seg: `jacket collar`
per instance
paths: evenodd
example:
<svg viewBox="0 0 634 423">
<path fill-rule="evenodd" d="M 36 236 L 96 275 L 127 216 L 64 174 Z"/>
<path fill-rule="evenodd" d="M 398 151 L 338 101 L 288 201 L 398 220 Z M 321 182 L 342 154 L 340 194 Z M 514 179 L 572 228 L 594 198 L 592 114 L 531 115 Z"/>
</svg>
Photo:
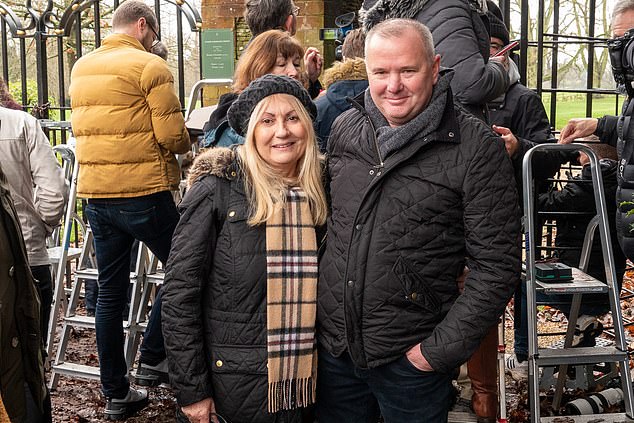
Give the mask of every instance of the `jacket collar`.
<svg viewBox="0 0 634 423">
<path fill-rule="evenodd" d="M 439 127 L 425 138 L 425 144 L 434 141 L 439 142 L 460 143 L 460 129 L 456 114 L 456 109 L 461 108 L 459 104 L 454 102 L 451 87 L 446 91 L 447 99 Z M 357 110 L 369 119 L 369 116 L 364 106 L 365 94 L 369 89 L 357 95 L 355 98 L 347 98 L 348 102 Z M 440 70 L 439 78 L 454 72 L 453 70 L 444 68 Z"/>
<path fill-rule="evenodd" d="M 121 33 L 113 33 L 105 38 L 102 43 L 102 46 L 111 48 L 126 47 L 136 48 L 137 49 L 146 52 L 146 51 L 142 44 L 135 38 L 129 35 Z"/>
<path fill-rule="evenodd" d="M 355 58 L 351 59 L 347 59 L 342 62 L 335 62 L 332 67 L 326 70 L 322 79 L 324 87 L 328 88 L 333 84 L 339 81 L 346 80 L 367 80 L 368 78 L 364 59 L 360 58 Z"/>
</svg>

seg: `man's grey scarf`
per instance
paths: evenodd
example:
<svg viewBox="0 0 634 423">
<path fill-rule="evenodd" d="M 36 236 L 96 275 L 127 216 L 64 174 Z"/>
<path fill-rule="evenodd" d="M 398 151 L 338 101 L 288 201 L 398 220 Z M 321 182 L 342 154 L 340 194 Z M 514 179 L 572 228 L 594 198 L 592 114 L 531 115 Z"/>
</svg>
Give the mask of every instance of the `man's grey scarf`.
<svg viewBox="0 0 634 423">
<path fill-rule="evenodd" d="M 398 150 L 409 143 L 413 138 L 422 138 L 436 130 L 440 126 L 442 117 L 446 106 L 447 98 L 447 91 L 453 76 L 452 71 L 439 76 L 438 82 L 434 86 L 429 104 L 421 113 L 405 124 L 397 127 L 390 127 L 387 121 L 375 104 L 370 94 L 369 88 L 366 90 L 364 98 L 365 108 L 375 128 L 378 141 L 380 156 L 384 159 L 393 152 Z"/>
</svg>

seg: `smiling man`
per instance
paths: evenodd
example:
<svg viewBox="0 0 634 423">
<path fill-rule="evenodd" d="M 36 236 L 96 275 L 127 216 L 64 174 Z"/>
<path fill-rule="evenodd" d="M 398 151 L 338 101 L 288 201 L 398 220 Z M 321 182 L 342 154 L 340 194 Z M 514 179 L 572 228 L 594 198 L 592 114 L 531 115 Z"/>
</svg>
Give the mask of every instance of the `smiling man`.
<svg viewBox="0 0 634 423">
<path fill-rule="evenodd" d="M 328 240 L 320 265 L 318 300 L 319 341 L 318 414 L 319 423 L 342 422 L 376 422 L 380 413 L 386 422 L 446 422 L 452 392 L 451 377 L 455 369 L 469 358 L 489 329 L 496 324 L 518 281 L 520 257 L 519 212 L 511 162 L 500 140 L 482 122 L 454 104 L 450 84 L 453 72 L 440 69 L 440 57 L 435 55 L 431 34 L 424 25 L 414 20 L 394 19 L 379 23 L 367 35 L 365 48 L 369 88 L 353 102 L 353 107 L 334 122 L 328 147 L 329 157 L 328 168 L 332 209 L 328 224 Z M 471 270 L 460 296 L 456 280 L 466 264 Z"/>
</svg>

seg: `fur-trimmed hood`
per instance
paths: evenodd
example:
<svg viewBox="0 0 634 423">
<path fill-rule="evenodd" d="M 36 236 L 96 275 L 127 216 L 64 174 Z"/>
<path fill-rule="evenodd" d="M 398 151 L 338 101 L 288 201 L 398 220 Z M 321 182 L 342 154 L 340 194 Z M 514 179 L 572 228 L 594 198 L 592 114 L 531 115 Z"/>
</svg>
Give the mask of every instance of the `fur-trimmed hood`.
<svg viewBox="0 0 634 423">
<path fill-rule="evenodd" d="M 232 179 L 236 176 L 235 172 L 236 153 L 232 148 L 219 147 L 206 150 L 195 159 L 189 171 L 187 178 L 187 188 L 189 189 L 194 183 L 199 178 L 206 175 L 213 175 L 221 178 Z"/>
<path fill-rule="evenodd" d="M 359 12 L 359 20 L 362 24 L 366 33 L 374 26 L 384 20 L 390 18 L 400 18 L 413 19 L 424 7 L 429 2 L 442 0 L 365 0 Z M 468 0 L 471 5 L 481 14 L 486 13 L 487 7 L 485 0 Z"/>
<path fill-rule="evenodd" d="M 336 61 L 332 67 L 326 70 L 322 79 L 324 86 L 326 89 L 335 82 L 343 80 L 368 80 L 364 58 L 354 58 L 352 59 L 347 59 L 342 62 Z"/>
</svg>

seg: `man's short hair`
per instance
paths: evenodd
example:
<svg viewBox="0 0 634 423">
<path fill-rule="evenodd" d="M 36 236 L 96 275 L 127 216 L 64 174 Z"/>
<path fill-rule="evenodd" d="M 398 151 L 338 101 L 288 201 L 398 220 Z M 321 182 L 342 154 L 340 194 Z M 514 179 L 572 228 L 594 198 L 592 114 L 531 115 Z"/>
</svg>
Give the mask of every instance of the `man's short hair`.
<svg viewBox="0 0 634 423">
<path fill-rule="evenodd" d="M 619 0 L 615 5 L 612 14 L 612 20 L 613 20 L 618 16 L 622 14 L 631 10 L 634 10 L 634 0 Z"/>
<path fill-rule="evenodd" d="M 113 28 L 121 28 L 126 27 L 136 22 L 141 18 L 145 18 L 146 23 L 150 25 L 155 31 L 158 31 L 158 25 L 156 16 L 150 7 L 141 1 L 133 0 L 127 0 L 116 9 L 113 16 L 112 23 Z"/>
<path fill-rule="evenodd" d="M 347 33 L 342 46 L 342 53 L 343 57 L 348 59 L 359 58 L 365 58 L 364 50 L 365 38 L 365 34 L 361 28 L 358 28 Z"/>
<path fill-rule="evenodd" d="M 421 40 L 426 57 L 429 63 L 433 62 L 435 55 L 435 50 L 432 35 L 429 29 L 423 24 L 416 20 L 397 18 L 395 19 L 387 19 L 372 27 L 372 29 L 367 33 L 365 43 L 365 53 L 367 57 L 367 50 L 371 40 L 375 36 L 379 36 L 383 38 L 394 38 L 402 36 L 408 30 L 413 30 L 418 34 Z"/>
<path fill-rule="evenodd" d="M 288 16 L 292 14 L 294 5 L 292 0 L 246 0 L 244 16 L 246 22 L 253 36 L 256 36 L 268 30 L 277 29 L 285 30 L 284 26 Z"/>
</svg>

